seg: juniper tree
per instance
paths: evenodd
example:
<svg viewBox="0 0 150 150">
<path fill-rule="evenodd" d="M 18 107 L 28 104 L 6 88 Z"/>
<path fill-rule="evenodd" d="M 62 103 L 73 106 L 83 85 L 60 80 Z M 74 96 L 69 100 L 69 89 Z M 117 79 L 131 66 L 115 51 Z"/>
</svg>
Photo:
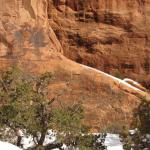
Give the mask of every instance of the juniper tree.
<svg viewBox="0 0 150 150">
<path fill-rule="evenodd" d="M 71 145 L 75 143 L 77 138 L 83 133 L 85 133 L 86 127 L 83 125 L 82 120 L 84 116 L 83 109 L 80 104 L 71 105 L 58 107 L 57 109 L 52 107 L 52 103 L 56 100 L 56 98 L 48 99 L 48 86 L 52 80 L 52 74 L 47 72 L 37 77 L 28 74 L 15 67 L 14 68 L 4 72 L 0 73 L 0 124 L 2 128 L 5 126 L 9 127 L 17 133 L 17 129 L 21 129 L 21 130 L 25 129 L 27 134 L 32 135 L 36 145 L 35 149 L 50 149 L 62 146 L 62 143 L 66 143 L 67 145 Z M 58 134 L 59 140 L 58 138 L 58 143 L 54 144 L 50 144 L 44 148 L 43 144 L 48 129 L 55 130 Z M 18 135 L 18 145 L 20 145 L 21 138 Z M 37 133 L 41 133 L 39 137 Z"/>
<path fill-rule="evenodd" d="M 54 100 L 54 98 L 52 99 L 48 99 L 47 96 L 47 92 L 46 90 L 49 83 L 51 79 L 51 75 L 50 73 L 46 73 L 37 78 L 35 78 L 29 75 L 24 73 L 18 69 L 14 68 L 1 74 L 0 83 L 0 99 L 1 103 L 0 112 L 0 122 L 1 126 L 5 125 L 15 130 L 18 129 L 26 129 L 27 133 L 31 134 L 36 139 L 37 145 L 42 145 L 44 141 L 46 132 L 49 127 L 49 125 L 51 118 L 51 113 L 50 106 Z M 36 136 L 39 131 L 41 134 L 40 138 Z"/>
<path fill-rule="evenodd" d="M 150 145 L 150 137 L 149 139 L 150 131 L 150 126 L 149 128 L 150 122 L 150 101 L 144 98 L 144 99 L 141 100 L 141 103 L 135 113 L 135 120 L 133 124 L 133 127 L 136 128 L 135 133 L 133 134 L 130 133 L 128 129 L 124 129 L 122 135 L 121 135 L 123 139 L 124 147 L 125 150 L 129 150 L 131 149 L 135 150 L 144 149 L 149 149 Z"/>
</svg>

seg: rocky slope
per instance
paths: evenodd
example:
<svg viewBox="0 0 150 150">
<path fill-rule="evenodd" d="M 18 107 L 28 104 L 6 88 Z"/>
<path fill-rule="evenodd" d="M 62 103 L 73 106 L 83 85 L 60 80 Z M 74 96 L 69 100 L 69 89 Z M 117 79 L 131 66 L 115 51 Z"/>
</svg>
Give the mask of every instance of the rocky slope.
<svg viewBox="0 0 150 150">
<path fill-rule="evenodd" d="M 88 13 L 83 14 L 82 9 L 83 5 L 81 0 L 79 5 L 74 0 L 67 1 L 67 7 L 64 7 L 66 1 L 36 0 L 0 0 L 0 69 L 5 69 L 10 66 L 17 65 L 27 71 L 34 73 L 42 73 L 46 71 L 52 72 L 54 76 L 52 83 L 49 87 L 49 94 L 51 97 L 59 95 L 58 100 L 62 102 L 62 104 L 67 105 L 78 102 L 82 103 L 85 109 L 86 119 L 85 117 L 85 122 L 91 126 L 93 131 L 98 131 L 103 128 L 111 127 L 115 125 L 119 128 L 120 125 L 130 125 L 133 119 L 134 110 L 138 107 L 141 97 L 145 96 L 146 92 L 139 91 L 117 80 L 102 72 L 88 68 L 68 59 L 61 54 L 63 54 L 75 61 L 93 66 L 111 73 L 115 70 L 117 66 L 127 66 L 129 69 L 120 69 L 119 71 L 125 72 L 131 76 L 138 77 L 146 75 L 146 73 L 141 65 L 139 68 L 142 72 L 136 73 L 131 66 L 138 65 L 138 64 L 142 65 L 146 56 L 149 57 L 149 46 L 144 46 L 142 43 L 148 44 L 148 37 L 143 37 L 143 31 L 146 35 L 144 31 L 145 27 L 139 29 L 133 28 L 138 31 L 138 35 L 131 31 L 127 31 L 127 26 L 122 21 L 122 17 L 121 12 L 114 14 L 109 13 L 106 15 L 104 10 L 101 12 L 96 0 L 90 1 L 86 1 Z M 105 22 L 108 19 L 102 18 L 105 16 L 114 20 L 112 24 Z M 118 6 L 121 11 L 125 6 L 122 0 L 122 7 Z M 137 64 L 134 61 L 133 57 L 137 59 Z M 130 39 L 130 44 L 125 43 Z M 124 47 L 130 46 L 131 50 Z M 100 6 L 105 10 L 105 6 Z M 68 13 L 64 13 L 66 8 Z M 118 23 L 114 21 L 118 18 Z M 137 16 L 141 16 L 137 12 Z M 139 42 L 143 41 L 140 45 Z M 104 0 L 102 4 L 105 4 Z M 131 38 L 128 37 L 130 34 Z"/>
<path fill-rule="evenodd" d="M 144 85 L 148 88 L 150 88 L 150 4 L 149 0 L 59 0 L 55 1 L 49 0 L 50 7 L 48 10 L 49 17 L 49 21 L 56 34 L 64 48 L 64 55 L 73 60 L 77 62 L 85 64 L 92 67 L 97 68 L 116 76 L 121 78 L 128 77 L 138 81 Z"/>
</svg>

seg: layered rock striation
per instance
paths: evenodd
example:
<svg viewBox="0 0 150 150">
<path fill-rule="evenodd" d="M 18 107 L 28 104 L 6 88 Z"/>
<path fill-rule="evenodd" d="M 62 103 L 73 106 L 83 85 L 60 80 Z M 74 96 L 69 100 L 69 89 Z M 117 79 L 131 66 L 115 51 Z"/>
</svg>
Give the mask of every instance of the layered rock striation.
<svg viewBox="0 0 150 150">
<path fill-rule="evenodd" d="M 145 87 L 150 88 L 150 4 L 149 0 L 61 0 L 53 1 L 49 0 L 50 8 L 48 11 L 50 23 L 62 45 L 64 49 L 64 55 L 73 60 L 80 63 L 96 68 L 100 69 L 106 72 L 121 78 L 131 78 L 143 84 Z"/>
</svg>

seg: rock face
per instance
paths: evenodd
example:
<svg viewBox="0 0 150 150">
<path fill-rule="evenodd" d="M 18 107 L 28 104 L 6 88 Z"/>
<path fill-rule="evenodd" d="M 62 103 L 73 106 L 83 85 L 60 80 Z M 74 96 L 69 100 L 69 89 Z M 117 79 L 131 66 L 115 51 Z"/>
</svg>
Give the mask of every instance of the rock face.
<svg viewBox="0 0 150 150">
<path fill-rule="evenodd" d="M 51 9 L 48 9 L 49 16 L 51 25 L 64 48 L 64 55 L 73 60 L 77 62 L 85 64 L 102 70 L 118 77 L 123 78 L 127 77 L 136 80 L 144 85 L 148 88 L 150 88 L 150 4 L 149 0 L 56 0 L 53 1 L 49 0 L 49 4 L 51 5 Z"/>
<path fill-rule="evenodd" d="M 43 52 L 43 49 L 58 51 L 61 51 L 62 48 L 53 31 L 48 25 L 47 10 L 47 1 L 45 0 L 13 0 L 12 1 L 8 0 L 0 0 L 0 7 L 1 5 L 0 12 L 0 57 L 9 57 L 10 55 L 14 57 L 20 57 L 24 55 L 28 51 L 35 51 L 35 53 Z"/>
<path fill-rule="evenodd" d="M 113 74 L 117 72 L 120 75 L 129 76 L 144 82 L 149 81 L 149 58 L 150 54 L 148 29 L 149 31 L 149 5 L 148 1 L 142 1 L 130 0 L 124 2 L 123 0 L 99 0 L 101 1 L 93 0 L 34 0 L 0 0 L 0 69 L 5 69 L 11 66 L 16 65 L 27 71 L 35 73 L 42 73 L 46 71 L 52 72 L 55 78 L 49 88 L 49 95 L 53 97 L 58 95 L 64 105 L 69 105 L 72 103 L 80 102 L 84 105 L 86 115 L 85 122 L 90 125 L 94 131 L 99 131 L 103 128 L 105 128 L 115 125 L 119 127 L 121 123 L 128 126 L 132 123 L 134 111 L 139 106 L 140 98 L 146 94 L 145 92 L 137 91 L 132 88 L 109 76 L 97 70 L 92 70 L 76 63 L 75 61 L 100 69 Z M 69 58 L 75 60 L 72 61 L 63 56 L 62 53 Z"/>
</svg>

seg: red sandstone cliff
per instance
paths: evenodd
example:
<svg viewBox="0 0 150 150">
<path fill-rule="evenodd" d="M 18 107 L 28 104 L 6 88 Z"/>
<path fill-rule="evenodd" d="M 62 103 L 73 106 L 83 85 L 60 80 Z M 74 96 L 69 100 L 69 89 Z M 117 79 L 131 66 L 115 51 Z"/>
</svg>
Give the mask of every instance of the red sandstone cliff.
<svg viewBox="0 0 150 150">
<path fill-rule="evenodd" d="M 16 0 L 18 1 L 11 0 L 13 1 L 5 0 L 0 0 L 0 36 L 1 42 L 0 53 L 0 57 L 6 57 L 10 54 L 11 54 L 15 57 L 16 56 L 23 55 L 27 51 L 37 49 L 37 48 L 42 51 L 43 48 L 48 50 L 53 49 L 56 51 L 61 51 L 62 49 L 60 44 L 55 35 L 53 31 L 48 24 L 47 11 L 47 5 L 48 5 L 46 0 Z"/>
<path fill-rule="evenodd" d="M 136 80 L 144 85 L 148 88 L 150 88 L 150 4 L 149 0 L 61 0 L 53 1 L 49 0 L 50 8 L 52 9 L 48 9 L 50 23 L 64 48 L 64 55 L 73 60 L 105 71 L 109 73 L 122 78 L 129 77 Z"/>
<path fill-rule="evenodd" d="M 51 96 L 56 95 L 61 93 L 60 99 L 65 105 L 79 101 L 82 103 L 86 112 L 86 116 L 85 123 L 92 125 L 92 130 L 98 130 L 104 127 L 110 126 L 115 123 L 128 125 L 132 122 L 134 110 L 137 108 L 140 102 L 140 97 L 145 95 L 145 92 L 137 91 L 115 79 L 101 72 L 86 68 L 68 59 L 62 55 L 62 53 L 69 58 L 81 63 L 96 67 L 112 74 L 119 70 L 125 77 L 127 75 L 136 79 L 147 81 L 149 80 L 148 70 L 147 69 L 149 65 L 149 41 L 148 28 L 149 6 L 148 1 L 143 1 L 144 3 L 134 0 L 125 2 L 123 1 L 101 1 L 91 0 L 87 1 L 73 0 L 68 1 L 60 0 L 22 0 L 0 0 L 0 69 L 4 69 L 10 66 L 16 65 L 20 66 L 24 70 L 36 73 L 41 73 L 47 71 L 53 72 L 55 78 L 49 87 Z M 130 17 L 132 16 L 133 20 Z"/>
</svg>

